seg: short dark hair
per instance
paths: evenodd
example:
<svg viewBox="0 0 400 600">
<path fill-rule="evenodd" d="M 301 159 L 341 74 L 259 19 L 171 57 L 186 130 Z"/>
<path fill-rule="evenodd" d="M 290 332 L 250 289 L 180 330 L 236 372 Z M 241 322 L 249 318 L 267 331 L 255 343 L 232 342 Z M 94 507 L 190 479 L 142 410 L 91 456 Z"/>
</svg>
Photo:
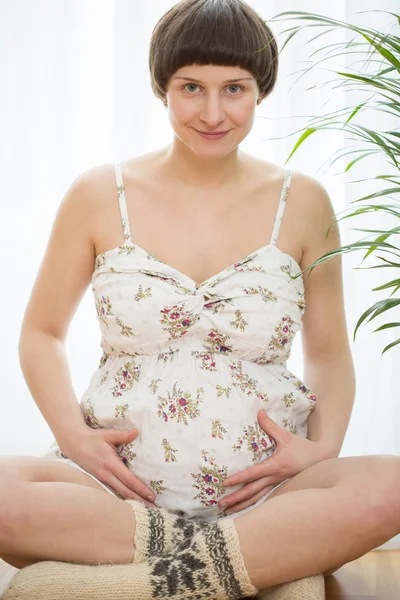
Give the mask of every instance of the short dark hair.
<svg viewBox="0 0 400 600">
<path fill-rule="evenodd" d="M 255 77 L 260 93 L 259 101 L 271 93 L 276 83 L 278 67 L 278 47 L 274 35 L 260 15 L 243 0 L 181 0 L 164 14 L 157 23 L 152 33 L 149 54 L 149 64 L 152 88 L 155 96 L 165 101 L 168 84 L 172 75 L 183 66 L 194 64 L 204 65 L 239 66 L 249 71 Z"/>
</svg>

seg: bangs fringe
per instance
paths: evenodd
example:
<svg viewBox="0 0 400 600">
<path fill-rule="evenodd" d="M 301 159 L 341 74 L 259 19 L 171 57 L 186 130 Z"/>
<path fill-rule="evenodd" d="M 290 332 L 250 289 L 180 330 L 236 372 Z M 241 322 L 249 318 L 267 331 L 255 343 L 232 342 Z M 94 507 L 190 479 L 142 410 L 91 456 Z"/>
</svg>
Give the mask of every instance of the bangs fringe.
<svg viewBox="0 0 400 600">
<path fill-rule="evenodd" d="M 278 49 L 275 37 L 260 15 L 242 0 L 182 0 L 163 15 L 153 30 L 150 45 L 149 62 L 152 90 L 157 97 L 165 101 L 168 84 L 171 77 L 178 69 L 191 64 L 205 65 L 238 66 L 250 72 L 257 82 L 261 97 L 266 97 L 271 93 L 276 83 L 278 67 Z"/>
</svg>

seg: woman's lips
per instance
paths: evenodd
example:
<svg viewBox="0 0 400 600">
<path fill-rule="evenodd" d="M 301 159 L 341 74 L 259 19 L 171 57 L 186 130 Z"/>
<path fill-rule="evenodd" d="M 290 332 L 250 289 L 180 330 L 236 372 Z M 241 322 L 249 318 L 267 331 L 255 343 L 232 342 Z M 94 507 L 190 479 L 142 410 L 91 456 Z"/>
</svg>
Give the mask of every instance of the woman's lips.
<svg viewBox="0 0 400 600">
<path fill-rule="evenodd" d="M 215 140 L 223 138 L 228 132 L 229 134 L 229 130 L 223 133 L 217 134 L 211 134 L 203 133 L 197 130 L 195 130 L 199 135 L 205 139 L 211 140 Z"/>
</svg>

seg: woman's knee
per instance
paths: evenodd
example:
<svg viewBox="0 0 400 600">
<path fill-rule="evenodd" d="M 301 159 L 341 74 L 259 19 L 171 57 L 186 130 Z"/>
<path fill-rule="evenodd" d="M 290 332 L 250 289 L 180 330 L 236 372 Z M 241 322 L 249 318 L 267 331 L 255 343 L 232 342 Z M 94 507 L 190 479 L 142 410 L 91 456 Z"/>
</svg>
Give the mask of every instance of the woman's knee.
<svg viewBox="0 0 400 600">
<path fill-rule="evenodd" d="M 7 541 L 13 538 L 17 533 L 19 511 L 24 499 L 24 491 L 22 487 L 23 483 L 14 477 L 10 478 L 1 473 L 0 478 L 0 551 L 5 549 L 7 546 Z"/>
<path fill-rule="evenodd" d="M 400 532 L 400 456 L 387 454 L 356 457 L 360 466 L 360 472 L 354 475 L 354 480 L 347 478 L 346 482 L 353 492 L 355 504 L 363 509 L 360 513 L 366 527 L 374 527 L 382 531 L 387 531 L 388 539 Z"/>
<path fill-rule="evenodd" d="M 378 498 L 376 508 L 379 517 L 390 524 L 397 525 L 400 533 L 400 504 L 399 500 L 400 496 L 400 456 L 387 454 L 379 456 L 380 460 L 379 469 L 375 477 L 369 477 L 371 489 L 374 489 Z"/>
<path fill-rule="evenodd" d="M 29 481 L 33 482 L 44 481 L 52 481 L 58 479 L 59 463 L 42 457 L 32 456 L 17 456 L 13 455 L 9 456 L 0 457 L 0 478 L 4 475 L 8 477 L 13 477 L 21 481 Z"/>
<path fill-rule="evenodd" d="M 15 462 L 10 459 L 17 458 L 21 458 L 19 457 L 2 456 L 0 459 L 0 482 L 5 479 L 9 480 L 11 478 L 16 478 L 16 471 L 14 467 Z M 1 487 L 0 489 L 1 494 Z"/>
<path fill-rule="evenodd" d="M 60 460 L 51 459 L 43 457 L 31 456 L 7 456 L 5 457 L 0 457 L 0 480 L 3 474 L 11 478 L 14 478 L 20 481 L 39 482 L 63 482 L 84 485 L 98 490 L 105 491 L 103 487 L 98 483 L 88 474 Z"/>
<path fill-rule="evenodd" d="M 15 473 L 11 468 L 7 457 L 0 457 L 0 550 L 4 549 L 4 542 L 12 533 L 12 526 L 13 508 L 20 494 L 16 491 L 19 484 L 18 478 Z"/>
</svg>

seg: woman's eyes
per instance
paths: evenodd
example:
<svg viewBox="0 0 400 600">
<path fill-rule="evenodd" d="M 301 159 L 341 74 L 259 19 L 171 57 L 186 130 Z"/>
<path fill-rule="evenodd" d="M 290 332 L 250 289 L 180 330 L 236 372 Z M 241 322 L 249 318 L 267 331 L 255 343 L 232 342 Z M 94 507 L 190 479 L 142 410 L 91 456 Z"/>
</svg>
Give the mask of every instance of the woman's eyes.
<svg viewBox="0 0 400 600">
<path fill-rule="evenodd" d="M 227 87 L 230 88 L 237 88 L 242 91 L 244 91 L 244 87 L 239 85 L 233 84 Z M 183 89 L 185 89 L 189 86 L 200 87 L 193 83 L 189 83 L 185 85 Z M 230 94 L 233 95 L 237 95 L 236 93 L 234 94 Z"/>
</svg>

